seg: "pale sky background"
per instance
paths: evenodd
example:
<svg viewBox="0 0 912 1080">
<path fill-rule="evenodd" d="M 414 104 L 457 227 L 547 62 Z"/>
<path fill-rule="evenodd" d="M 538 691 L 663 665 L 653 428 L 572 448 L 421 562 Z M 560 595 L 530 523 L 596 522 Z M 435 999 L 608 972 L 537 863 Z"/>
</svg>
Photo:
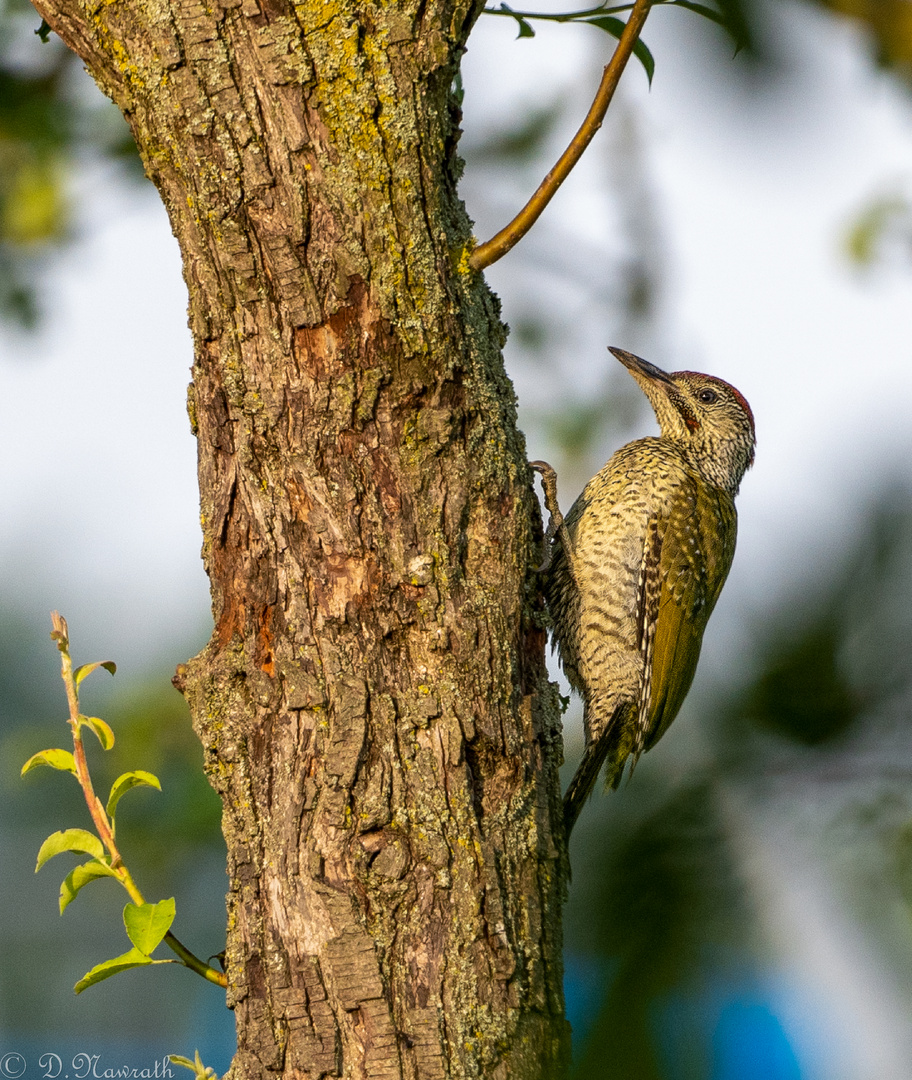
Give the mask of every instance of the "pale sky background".
<svg viewBox="0 0 912 1080">
<path fill-rule="evenodd" d="M 643 354 L 662 367 L 703 369 L 734 383 L 752 403 L 758 430 L 757 464 L 741 488 L 739 556 L 709 632 L 701 672 L 710 677 L 744 646 L 745 613 L 765 610 L 799 583 L 824 571 L 861 519 L 881 481 L 895 475 L 912 481 L 912 271 L 898 267 L 860 276 L 841 255 L 842 236 L 853 215 L 879 193 L 912 190 L 912 94 L 868 62 L 863 34 L 812 9 L 781 5 L 784 37 L 810 63 L 762 97 L 719 73 L 737 61 L 698 42 L 683 11 L 656 11 L 643 34 L 658 62 L 652 90 L 635 62 L 624 76 L 617 112 L 634 116 L 665 252 L 662 319 L 647 341 L 619 339 L 610 313 L 587 294 L 555 286 L 556 321 L 565 331 L 553 368 L 520 362 L 515 343 L 507 347 L 531 457 L 555 458 L 530 412 L 601 383 L 611 343 Z M 3 567 L 3 600 L 40 628 L 55 607 L 68 617 L 77 654 L 89 659 L 113 656 L 126 671 L 140 669 L 149 651 L 175 665 L 206 641 L 209 590 L 201 568 L 194 446 L 184 405 L 192 355 L 177 247 L 158 199 L 112 182 L 113 170 L 86 162 L 74 184 L 80 239 L 48 272 L 49 325 L 33 340 L 0 327 L 0 557 Z M 783 974 L 782 995 L 800 1041 L 805 984 L 832 984 L 824 1011 L 832 1022 L 802 1036 L 818 1047 L 820 1080 L 902 1080 L 912 1074 L 912 1036 L 907 1003 L 828 896 L 784 821 L 769 820 L 755 840 L 791 969 Z M 596 30 L 544 27 L 534 41 L 517 41 L 510 21 L 484 18 L 472 37 L 464 71 L 467 139 L 560 92 L 571 96 L 577 120 L 585 112 L 610 42 Z M 529 238 L 524 269 L 508 259 L 487 272 L 508 320 L 530 271 L 546 281 L 553 265 L 592 250 L 594 279 L 609 266 L 618 228 L 599 186 L 613 168 L 611 114 L 590 153 Z M 525 173 L 494 192 L 466 178 L 465 195 L 482 240 L 516 210 L 539 178 Z M 852 1049 L 846 1016 L 878 1036 Z M 571 479 L 562 493 L 565 509 L 576 494 Z"/>
<path fill-rule="evenodd" d="M 844 235 L 853 217 L 879 194 L 912 192 L 912 94 L 870 63 L 864 34 L 809 7 L 779 5 L 787 49 L 806 59 L 804 66 L 782 77 L 773 93 L 760 95 L 725 74 L 733 62 L 724 48 L 715 53 L 691 38 L 686 12 L 654 11 L 643 34 L 658 62 L 652 89 L 634 62 L 621 82 L 622 108 L 633 110 L 665 259 L 662 319 L 643 340 L 619 340 L 611 311 L 593 309 L 590 297 L 560 295 L 566 344 L 558 378 L 528 366 L 515 373 L 521 403 L 542 406 L 562 396 L 561 376 L 579 398 L 602 381 L 608 343 L 630 349 L 669 369 L 691 368 L 719 375 L 740 388 L 754 407 L 758 434 L 757 462 L 742 484 L 738 552 L 730 579 L 709 628 L 695 691 L 747 657 L 758 619 L 807 582 L 825 577 L 862 521 L 883 482 L 912 480 L 912 273 L 906 264 L 863 276 L 843 256 Z M 803 803 L 801 793 L 769 792 L 762 806 L 732 797 L 730 832 L 773 954 L 768 992 L 809 1080 L 907 1080 L 912 1074 L 912 1032 L 907 977 L 860 928 L 820 851 L 844 788 Z M 501 93 L 512 111 L 547 100 L 557 86 L 574 97 L 581 118 L 597 83 L 605 47 L 597 31 L 575 30 L 580 51 L 572 59 L 557 45 L 568 28 L 550 28 L 509 48 L 515 30 L 507 20 L 490 20 L 470 43 L 466 76 L 466 121 L 497 125 Z M 614 110 L 586 159 L 549 208 L 547 226 L 527 239 L 540 274 L 560 255 L 612 245 L 611 207 L 597 195 L 603 175 L 619 167 L 610 154 L 622 110 Z M 527 283 L 506 260 L 487 272 L 503 299 L 507 322 Z M 484 239 L 522 203 L 518 189 L 513 207 L 501 205 L 478 233 Z M 661 744 L 667 756 L 687 744 L 686 716 Z M 530 457 L 549 458 L 554 450 L 527 424 Z M 481 219 L 484 195 L 470 187 L 469 210 Z M 507 54 L 512 66 L 493 83 L 490 74 Z M 586 477 L 562 494 L 565 510 Z M 594 276 L 607 264 L 593 257 Z"/>
<path fill-rule="evenodd" d="M 666 254 L 663 338 L 647 357 L 665 368 L 694 367 L 723 376 L 746 393 L 758 422 L 758 463 L 742 485 L 739 554 L 725 598 L 758 603 L 804 576 L 864 511 L 869 491 L 889 472 L 912 473 L 912 338 L 908 332 L 912 277 L 898 268 L 863 278 L 841 257 L 841 236 L 852 215 L 878 192 L 912 187 L 912 94 L 871 67 L 857 29 L 803 7 L 786 9 L 791 45 L 813 58 L 812 71 L 784 80 L 779 93 L 752 101 L 749 91 L 719 82 L 718 71 L 734 63 L 723 49 L 714 54 L 688 35 L 688 12 L 656 11 L 645 36 L 658 61 L 652 90 L 635 62 L 624 75 L 622 106 L 634 105 Z M 126 625 L 191 627 L 209 602 L 200 565 L 193 444 L 184 406 L 191 356 L 177 248 L 158 200 L 112 183 L 109 169 L 87 163 L 74 185 L 81 239 L 49 271 L 50 316 L 46 330 L 31 342 L 0 327 L 2 458 L 0 462 L 0 555 L 15 568 L 14 595 L 38 609 L 59 606 L 82 637 L 122 644 Z M 557 93 L 573 94 L 584 110 L 609 39 L 595 30 L 544 26 L 535 40 L 516 41 L 512 21 L 486 18 L 476 28 L 464 66 L 466 137 Z M 612 139 L 611 114 L 591 150 L 525 243 L 530 259 L 559 261 L 582 246 L 612 243 L 605 202 L 587 194 L 594 176 L 617 165 L 606 160 Z M 553 451 L 524 419 L 522 408 L 559 398 L 566 378 L 582 390 L 611 363 L 606 344 L 647 351 L 637 340 L 616 340 L 617 329 L 582 297 L 558 312 L 571 325 L 578 366 L 570 373 L 514 372 L 531 457 Z M 470 174 L 464 187 L 481 238 L 531 190 L 526 176 L 499 191 L 473 190 Z M 487 272 L 510 322 L 513 264 L 507 259 Z"/>
</svg>

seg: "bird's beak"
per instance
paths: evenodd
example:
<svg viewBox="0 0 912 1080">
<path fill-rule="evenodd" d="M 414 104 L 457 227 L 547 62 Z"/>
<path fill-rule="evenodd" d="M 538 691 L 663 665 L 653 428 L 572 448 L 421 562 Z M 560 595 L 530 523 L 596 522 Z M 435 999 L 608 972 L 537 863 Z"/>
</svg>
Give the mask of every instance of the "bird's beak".
<svg viewBox="0 0 912 1080">
<path fill-rule="evenodd" d="M 662 432 L 674 430 L 682 424 L 692 432 L 699 427 L 697 419 L 682 398 L 671 376 L 663 370 L 635 355 L 614 347 L 609 347 L 610 352 L 627 368 L 644 393 L 652 406 Z"/>
<path fill-rule="evenodd" d="M 643 379 L 653 383 L 659 383 L 671 386 L 672 381 L 666 372 L 645 360 L 627 351 L 614 347 L 608 346 L 609 350 L 635 377 L 642 376 L 636 380 L 643 385 Z"/>
</svg>

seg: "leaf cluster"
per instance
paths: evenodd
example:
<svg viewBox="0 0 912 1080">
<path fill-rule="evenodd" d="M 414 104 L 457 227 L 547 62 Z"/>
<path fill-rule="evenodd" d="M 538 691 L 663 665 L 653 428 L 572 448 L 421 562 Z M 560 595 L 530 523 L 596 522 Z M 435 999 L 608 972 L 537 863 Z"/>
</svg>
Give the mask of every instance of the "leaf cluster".
<svg viewBox="0 0 912 1080">
<path fill-rule="evenodd" d="M 64 619 L 54 612 L 52 636 L 61 654 L 61 673 L 66 689 L 70 712 L 69 720 L 73 741 L 73 751 L 55 748 L 40 751 L 29 758 L 21 770 L 23 775 L 38 767 L 47 767 L 73 775 L 81 787 L 95 830 L 71 828 L 54 832 L 41 845 L 37 859 L 36 872 L 53 857 L 66 851 L 90 857 L 68 873 L 61 885 L 59 900 L 61 915 L 86 885 L 101 878 L 113 878 L 126 890 L 131 899 L 123 911 L 125 929 L 132 946 L 127 952 L 93 967 L 75 986 L 76 993 L 125 970 L 151 964 L 180 962 L 214 983 L 224 985 L 224 976 L 189 952 L 169 931 L 175 917 L 175 902 L 173 898 L 151 904 L 146 902 L 121 856 L 116 843 L 116 817 L 119 804 L 125 794 L 134 788 L 149 787 L 161 790 L 160 780 L 150 772 L 139 769 L 121 773 L 112 785 L 105 805 L 96 796 L 88 767 L 82 735 L 87 729 L 97 738 L 103 750 L 108 751 L 115 745 L 115 735 L 109 724 L 100 718 L 83 715 L 79 710 L 79 687 L 88 675 L 101 668 L 115 674 L 116 668 L 112 661 L 96 662 L 73 668 L 70 659 L 68 629 Z M 177 953 L 178 960 L 154 960 L 151 955 L 163 940 Z"/>
<path fill-rule="evenodd" d="M 485 14 L 504 16 L 515 20 L 518 30 L 518 38 L 530 38 L 535 36 L 534 21 L 542 21 L 592 26 L 619 40 L 625 28 L 625 22 L 616 16 L 632 9 L 632 3 L 616 5 L 601 4 L 597 6 L 572 12 L 556 13 L 518 11 L 502 1 L 498 8 L 485 8 Z M 748 44 L 745 24 L 738 11 L 728 2 L 721 2 L 715 7 L 689 0 L 654 0 L 654 6 L 685 8 L 721 26 L 732 38 L 736 52 Z M 651 84 L 655 69 L 654 57 L 643 41 L 638 40 L 633 47 L 634 54 L 640 61 Z"/>
</svg>

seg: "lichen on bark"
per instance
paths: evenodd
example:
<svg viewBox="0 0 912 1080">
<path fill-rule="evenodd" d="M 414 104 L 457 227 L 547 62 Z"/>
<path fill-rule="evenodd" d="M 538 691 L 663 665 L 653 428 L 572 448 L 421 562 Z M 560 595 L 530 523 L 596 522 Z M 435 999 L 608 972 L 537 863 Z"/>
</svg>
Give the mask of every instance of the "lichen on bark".
<svg viewBox="0 0 912 1080">
<path fill-rule="evenodd" d="M 229 1002 L 239 1019 L 234 1077 L 509 1078 L 559 1076 L 568 1044 L 562 1004 L 559 918 L 565 872 L 556 771 L 561 754 L 556 698 L 545 674 L 534 581 L 536 509 L 512 392 L 499 354 L 505 336 L 496 301 L 464 263 L 471 229 L 455 190 L 458 115 L 449 87 L 478 5 L 459 2 L 372 4 L 229 0 L 208 6 L 195 0 L 38 0 L 37 7 L 127 115 L 149 175 L 161 193 L 182 253 L 195 351 L 190 402 L 198 441 L 203 553 L 212 586 L 214 630 L 209 646 L 177 674 L 204 747 L 209 777 L 222 797 L 230 879 L 228 933 Z"/>
</svg>

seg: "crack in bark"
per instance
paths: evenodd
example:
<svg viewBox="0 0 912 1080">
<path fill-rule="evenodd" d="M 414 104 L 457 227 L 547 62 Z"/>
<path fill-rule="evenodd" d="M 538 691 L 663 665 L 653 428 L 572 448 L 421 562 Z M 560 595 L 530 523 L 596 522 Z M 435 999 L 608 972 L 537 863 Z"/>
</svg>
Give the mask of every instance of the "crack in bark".
<svg viewBox="0 0 912 1080">
<path fill-rule="evenodd" d="M 564 858 L 557 777 L 559 723 L 526 590 L 534 502 L 512 395 L 498 352 L 504 336 L 497 305 L 476 277 L 459 273 L 450 256 L 470 239 L 448 157 L 456 139 L 448 87 L 476 6 L 457 0 L 367 6 L 339 0 L 332 20 L 321 4 L 223 2 L 210 9 L 192 0 L 126 0 L 89 9 L 79 0 L 37 0 L 42 14 L 82 55 L 128 115 L 149 172 L 162 194 L 183 254 L 196 352 L 193 389 L 206 565 L 212 582 L 216 633 L 179 676 L 204 747 L 208 775 L 222 797 L 229 858 L 229 1001 L 237 1014 L 239 1039 L 232 1080 L 313 1080 L 317 1077 L 508 1080 L 557 1075 L 568 1044 L 562 1013 L 559 916 Z"/>
</svg>

